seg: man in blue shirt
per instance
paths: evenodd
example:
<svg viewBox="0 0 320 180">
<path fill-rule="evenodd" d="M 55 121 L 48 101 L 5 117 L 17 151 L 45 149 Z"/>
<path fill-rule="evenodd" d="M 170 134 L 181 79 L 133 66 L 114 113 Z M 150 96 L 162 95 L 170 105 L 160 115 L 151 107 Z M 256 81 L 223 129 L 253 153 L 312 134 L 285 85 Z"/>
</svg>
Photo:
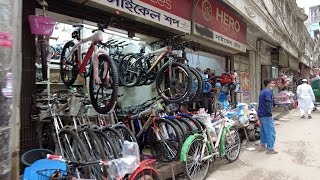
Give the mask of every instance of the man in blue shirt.
<svg viewBox="0 0 320 180">
<path fill-rule="evenodd" d="M 275 83 L 274 79 L 265 79 L 264 82 L 265 88 L 260 92 L 259 97 L 259 101 L 258 114 L 260 122 L 260 146 L 261 144 L 259 151 L 263 152 L 261 151 L 267 150 L 267 154 L 277 154 L 278 152 L 274 150 L 275 136 L 276 138 L 275 125 L 274 120 L 272 116 L 272 111 L 273 101 L 272 90 L 275 84 Z"/>
</svg>

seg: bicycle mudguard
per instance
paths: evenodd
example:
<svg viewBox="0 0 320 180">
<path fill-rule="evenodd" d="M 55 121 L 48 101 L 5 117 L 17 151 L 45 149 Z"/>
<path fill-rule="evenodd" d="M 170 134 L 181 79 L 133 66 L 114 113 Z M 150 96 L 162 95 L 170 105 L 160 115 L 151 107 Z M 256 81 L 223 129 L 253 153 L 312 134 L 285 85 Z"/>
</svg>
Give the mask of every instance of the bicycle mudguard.
<svg viewBox="0 0 320 180">
<path fill-rule="evenodd" d="M 225 156 L 225 145 L 224 147 L 225 143 L 225 138 L 227 131 L 227 129 L 231 129 L 229 128 L 233 126 L 229 124 L 226 124 L 224 128 L 223 129 L 220 142 L 219 146 L 221 147 L 219 147 L 220 151 L 220 157 Z"/>
<path fill-rule="evenodd" d="M 57 171 L 59 171 L 62 177 L 63 176 L 67 176 L 67 165 L 66 163 L 61 161 L 44 159 L 41 159 L 36 161 L 29 167 L 25 168 L 22 180 L 28 180 L 43 179 L 41 178 L 47 179 L 45 178 L 49 179 L 51 175 Z"/>
<path fill-rule="evenodd" d="M 191 144 L 196 137 L 200 137 L 204 138 L 205 137 L 201 134 L 193 134 L 195 135 L 190 135 L 184 142 L 181 150 L 180 157 L 180 161 L 182 162 L 186 162 L 186 159 L 187 153 L 189 149 L 190 144 Z M 212 150 L 211 146 L 209 142 L 207 142 L 207 146 L 210 154 L 212 154 Z"/>
<path fill-rule="evenodd" d="M 145 170 L 149 170 L 154 171 L 159 177 L 159 175 L 158 171 L 151 166 L 146 165 L 142 165 L 141 167 L 139 166 L 133 173 L 130 177 L 129 180 L 134 180 L 140 172 L 141 172 Z"/>
</svg>

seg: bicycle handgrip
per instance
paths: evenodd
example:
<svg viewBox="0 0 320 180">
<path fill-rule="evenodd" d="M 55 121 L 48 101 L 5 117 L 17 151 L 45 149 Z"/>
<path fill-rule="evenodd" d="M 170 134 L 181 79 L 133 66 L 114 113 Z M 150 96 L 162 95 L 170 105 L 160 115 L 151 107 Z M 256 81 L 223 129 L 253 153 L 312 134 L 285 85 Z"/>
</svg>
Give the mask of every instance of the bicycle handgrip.
<svg viewBox="0 0 320 180">
<path fill-rule="evenodd" d="M 62 156 L 50 154 L 47 154 L 47 159 L 54 160 L 62 160 Z"/>
</svg>

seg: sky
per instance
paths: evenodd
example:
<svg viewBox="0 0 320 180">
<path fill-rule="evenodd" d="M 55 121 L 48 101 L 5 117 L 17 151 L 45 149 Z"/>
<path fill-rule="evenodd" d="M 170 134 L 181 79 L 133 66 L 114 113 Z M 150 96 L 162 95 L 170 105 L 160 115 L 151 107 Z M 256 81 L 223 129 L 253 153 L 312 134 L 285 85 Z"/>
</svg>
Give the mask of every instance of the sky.
<svg viewBox="0 0 320 180">
<path fill-rule="evenodd" d="M 320 5 L 320 0 L 296 0 L 297 5 L 300 7 L 305 9 L 305 12 L 308 16 L 309 14 L 308 10 L 309 8 L 310 7 Z"/>
</svg>

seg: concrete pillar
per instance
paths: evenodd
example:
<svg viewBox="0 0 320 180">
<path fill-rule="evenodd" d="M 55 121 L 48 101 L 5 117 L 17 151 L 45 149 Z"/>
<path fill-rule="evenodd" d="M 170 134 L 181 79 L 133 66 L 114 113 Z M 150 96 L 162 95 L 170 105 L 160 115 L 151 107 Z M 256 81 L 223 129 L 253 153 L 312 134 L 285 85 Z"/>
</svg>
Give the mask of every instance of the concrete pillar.
<svg viewBox="0 0 320 180">
<path fill-rule="evenodd" d="M 259 95 L 261 88 L 261 60 L 260 60 L 261 58 L 260 53 L 261 49 L 260 45 L 261 47 L 261 42 L 259 41 L 257 41 L 257 50 L 255 54 L 256 59 L 255 62 L 255 78 L 254 76 L 255 84 L 255 99 L 258 100 Z"/>
<path fill-rule="evenodd" d="M 255 81 L 256 77 L 256 55 L 254 51 L 249 51 L 249 65 L 250 69 L 249 67 L 250 79 L 250 88 L 251 94 L 250 96 L 251 102 L 257 102 L 256 95 L 256 79 Z"/>
<path fill-rule="evenodd" d="M 7 180 L 11 179 L 11 164 L 12 149 L 14 141 L 14 131 L 13 126 L 15 119 L 12 118 L 12 110 L 15 108 L 12 104 L 12 97 L 16 94 L 13 91 L 15 86 L 20 86 L 20 83 L 16 84 L 16 78 L 19 76 L 20 72 L 16 72 L 15 66 L 19 66 L 15 64 L 18 59 L 16 59 L 17 45 L 18 43 L 16 35 L 20 32 L 14 27 L 19 21 L 17 15 L 20 10 L 15 8 L 18 4 L 18 0 L 0 0 L 0 10 L 1 14 L 0 19 L 0 29 L 1 37 L 5 37 L 0 40 L 0 180 Z"/>
</svg>

